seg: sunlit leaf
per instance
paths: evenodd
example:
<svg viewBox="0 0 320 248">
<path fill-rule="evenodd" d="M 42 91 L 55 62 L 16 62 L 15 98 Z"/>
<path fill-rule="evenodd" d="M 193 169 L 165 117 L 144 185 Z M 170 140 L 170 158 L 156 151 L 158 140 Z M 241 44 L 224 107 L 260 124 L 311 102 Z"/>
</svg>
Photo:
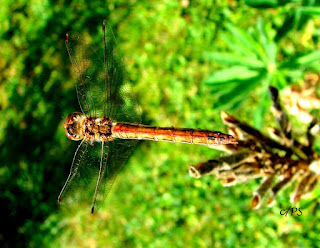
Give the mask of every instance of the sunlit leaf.
<svg viewBox="0 0 320 248">
<path fill-rule="evenodd" d="M 256 40 L 245 31 L 242 29 L 240 29 L 230 24 L 227 24 L 226 27 L 229 32 L 236 38 L 235 42 L 239 44 L 243 47 L 245 48 L 252 53 L 257 53 L 257 51 L 260 45 L 259 44 Z"/>
<path fill-rule="evenodd" d="M 260 91 L 258 104 L 254 111 L 254 121 L 253 123 L 256 128 L 260 129 L 262 128 L 265 117 L 265 115 L 268 110 L 270 99 L 268 92 L 266 88 L 264 88 L 260 90 Z"/>
<path fill-rule="evenodd" d="M 240 55 L 236 55 L 232 53 L 231 53 L 210 52 L 206 53 L 205 52 L 205 57 L 209 58 L 209 59 L 214 61 L 219 62 L 230 65 L 239 65 L 246 66 L 253 69 L 260 69 L 265 67 L 265 64 L 256 58 L 247 56 L 247 57 Z"/>
<path fill-rule="evenodd" d="M 320 15 L 320 9 L 319 7 L 303 6 L 301 7 L 299 7 L 299 11 L 304 14 L 313 15 Z"/>
<path fill-rule="evenodd" d="M 233 67 L 221 70 L 218 71 L 203 81 L 204 84 L 211 85 L 226 84 L 236 82 L 243 82 L 251 79 L 257 77 L 260 73 L 259 71 L 255 70 L 251 70 L 246 67 L 239 66 L 235 66 Z"/>
<path fill-rule="evenodd" d="M 262 19 L 263 18 L 258 18 L 257 25 L 256 24 L 257 28 L 257 32 L 258 30 L 260 44 L 265 48 L 267 47 L 265 46 L 269 43 L 268 39 L 268 35 L 266 30 L 264 29 L 266 28 L 264 23 Z"/>
<path fill-rule="evenodd" d="M 315 51 L 304 55 L 298 56 L 295 57 L 281 64 L 280 67 L 282 69 L 291 69 L 295 70 L 300 67 L 300 68 L 303 67 L 310 66 L 311 64 L 320 60 L 320 51 Z"/>
<path fill-rule="evenodd" d="M 277 73 L 273 76 L 273 80 L 275 80 L 269 84 L 271 84 L 275 86 L 279 89 L 281 90 L 282 89 L 286 87 L 288 82 L 287 81 L 285 77 L 285 74 L 282 73 L 282 71 L 277 71 Z"/>
<path fill-rule="evenodd" d="M 295 59 L 295 61 L 294 61 L 297 65 L 302 66 L 313 63 L 314 62 L 320 60 L 320 51 L 315 51 L 313 52 L 312 52 L 306 55 L 304 55 Z"/>
<path fill-rule="evenodd" d="M 228 85 L 228 87 L 226 87 L 218 93 L 216 94 L 219 95 L 218 100 L 214 103 L 214 107 L 221 109 L 225 108 L 225 109 L 237 107 L 239 103 L 240 103 L 244 100 L 249 96 L 249 92 L 253 90 L 261 81 L 265 76 L 266 75 L 262 73 L 256 77 L 249 80 L 244 83 L 240 84 L 233 83 Z"/>
<path fill-rule="evenodd" d="M 268 38 L 265 33 L 262 33 L 258 30 L 264 25 L 262 21 L 257 22 L 257 27 L 258 33 L 261 37 L 258 39 L 250 33 L 242 29 L 240 29 L 230 24 L 227 25 L 227 28 L 232 35 L 232 39 L 227 36 L 223 36 L 223 39 L 226 40 L 230 48 L 237 53 L 241 53 L 246 57 L 251 57 L 256 58 L 266 64 L 268 63 L 268 58 L 266 53 L 266 49 L 264 48 L 264 44 L 267 44 Z"/>
<path fill-rule="evenodd" d="M 237 43 L 236 37 L 232 37 L 228 34 L 224 33 L 221 34 L 221 38 L 225 43 L 226 41 L 227 46 L 230 50 L 235 52 L 237 54 L 241 54 L 245 56 L 249 56 L 252 57 L 256 56 L 255 53 L 252 52 L 240 43 L 238 41 Z"/>
<path fill-rule="evenodd" d="M 316 71 L 314 72 L 320 73 L 320 63 L 318 62 L 316 63 L 314 63 L 308 66 L 308 68 L 312 71 Z M 302 73 L 301 70 L 300 73 Z"/>
<path fill-rule="evenodd" d="M 304 78 L 304 74 L 306 74 L 301 69 L 297 69 L 297 67 L 293 69 L 284 69 L 278 70 L 278 74 L 279 73 L 283 74 L 280 76 L 282 77 L 281 81 L 285 83 L 283 84 L 289 85 L 287 84 L 291 81 L 295 81 L 300 80 Z M 279 83 L 278 85 L 276 84 L 280 89 L 284 88 L 282 87 L 283 85 Z M 279 80 L 281 79 L 280 78 L 277 79 Z M 281 75 L 278 75 L 278 78 L 279 76 Z"/>
<path fill-rule="evenodd" d="M 272 8 L 277 7 L 279 3 L 278 2 L 280 1 L 276 0 L 245 0 L 245 4 L 246 4 L 252 7 L 259 8 Z"/>
</svg>

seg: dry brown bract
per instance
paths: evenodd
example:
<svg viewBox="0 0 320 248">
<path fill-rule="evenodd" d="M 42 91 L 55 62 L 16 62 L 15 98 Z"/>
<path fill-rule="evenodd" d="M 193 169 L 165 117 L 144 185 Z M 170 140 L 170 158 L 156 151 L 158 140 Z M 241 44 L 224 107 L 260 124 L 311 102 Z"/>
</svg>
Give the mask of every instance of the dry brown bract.
<svg viewBox="0 0 320 248">
<path fill-rule="evenodd" d="M 256 129 L 245 123 L 240 121 L 224 112 L 220 113 L 223 121 L 228 127 L 230 132 L 238 141 L 238 145 L 225 145 L 220 147 L 230 155 L 189 166 L 189 172 L 192 177 L 199 178 L 205 175 L 214 174 L 221 182 L 225 186 L 233 185 L 247 181 L 254 178 L 263 178 L 259 188 L 254 192 L 251 206 L 254 210 L 261 206 L 262 198 L 268 194 L 267 203 L 271 206 L 278 192 L 295 181 L 299 181 L 291 197 L 291 201 L 294 205 L 302 196 L 312 191 L 320 178 L 320 159 L 313 149 L 315 136 L 319 131 L 319 125 L 314 117 L 309 113 L 309 125 L 303 137 L 299 137 L 299 142 L 291 131 L 291 124 L 286 113 L 281 106 L 277 89 L 273 87 L 269 87 L 270 94 L 273 102 L 272 111 L 280 129 L 268 128 L 271 134 L 269 138 Z M 297 96 L 298 90 L 293 94 L 286 95 L 287 102 L 289 109 L 293 107 L 288 103 L 291 97 L 295 99 L 294 101 L 299 103 L 299 108 L 305 112 L 301 107 L 301 98 L 306 105 L 309 98 L 312 104 L 320 102 L 312 86 L 307 94 L 304 89 L 299 92 L 305 97 Z M 307 80 L 305 84 L 310 85 L 310 80 Z M 298 117 L 302 114 L 297 111 Z M 297 89 L 297 87 L 291 87 L 291 89 Z"/>
</svg>

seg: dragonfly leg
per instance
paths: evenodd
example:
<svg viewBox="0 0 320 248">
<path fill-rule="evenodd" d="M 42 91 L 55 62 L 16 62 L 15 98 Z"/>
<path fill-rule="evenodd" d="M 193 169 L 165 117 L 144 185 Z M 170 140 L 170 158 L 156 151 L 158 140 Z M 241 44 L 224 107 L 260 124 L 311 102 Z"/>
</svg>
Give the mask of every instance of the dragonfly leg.
<svg viewBox="0 0 320 248">
<path fill-rule="evenodd" d="M 101 158 L 100 162 L 99 173 L 97 181 L 94 195 L 93 200 L 91 211 L 92 215 L 94 213 L 95 207 L 96 202 L 98 193 L 100 188 L 101 182 L 103 178 L 104 172 L 105 174 L 106 162 L 107 161 L 106 159 L 104 160 L 104 142 L 102 142 L 101 153 Z"/>
</svg>

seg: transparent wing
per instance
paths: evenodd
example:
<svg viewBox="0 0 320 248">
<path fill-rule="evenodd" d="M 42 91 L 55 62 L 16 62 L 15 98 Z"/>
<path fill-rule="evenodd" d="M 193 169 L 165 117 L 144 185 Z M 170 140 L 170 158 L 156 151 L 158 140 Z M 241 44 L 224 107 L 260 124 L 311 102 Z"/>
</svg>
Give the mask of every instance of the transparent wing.
<svg viewBox="0 0 320 248">
<path fill-rule="evenodd" d="M 116 41 L 110 25 L 104 20 L 102 31 L 103 31 L 103 49 L 96 51 L 88 45 L 84 38 L 75 32 L 69 32 L 66 38 L 66 45 L 74 70 L 77 81 L 76 86 L 78 99 L 83 113 L 90 117 L 108 117 L 115 121 L 121 121 L 141 123 L 141 116 L 139 108 L 129 83 L 126 79 L 126 74 L 122 59 L 116 45 Z"/>
<path fill-rule="evenodd" d="M 95 83 L 99 77 L 99 72 L 103 71 L 103 62 L 99 59 L 94 50 L 90 47 L 82 36 L 76 32 L 71 31 L 66 36 L 66 45 L 67 49 L 74 71 L 77 80 L 76 84 L 76 88 L 78 100 L 82 111 L 85 115 L 89 117 L 96 116 L 96 112 L 98 102 L 100 101 L 101 93 L 100 96 L 96 96 L 93 92 L 97 92 L 97 86 Z"/>
<path fill-rule="evenodd" d="M 105 20 L 103 26 L 103 58 L 105 70 L 105 78 L 106 92 L 105 90 L 106 109 L 105 116 L 113 120 L 118 121 L 122 121 L 140 123 L 141 121 L 141 117 L 140 110 L 138 105 L 134 94 L 132 90 L 129 82 L 127 81 L 125 69 L 120 53 L 117 48 L 116 41 L 114 35 L 110 26 Z"/>
<path fill-rule="evenodd" d="M 108 155 L 104 157 L 103 163 L 101 167 L 102 168 L 100 181 L 96 187 L 98 190 L 94 197 L 93 201 L 93 205 L 91 211 L 92 213 L 97 211 L 103 204 L 104 199 L 105 199 L 110 191 L 117 176 L 119 172 L 122 168 L 124 164 L 132 152 L 137 142 L 137 141 L 132 142 L 131 140 L 123 140 L 118 139 L 108 142 Z"/>
<path fill-rule="evenodd" d="M 98 180 L 100 168 L 101 154 L 102 152 L 102 160 L 105 161 L 107 160 L 108 152 L 108 147 L 104 146 L 101 150 L 101 143 L 94 143 L 91 146 L 87 141 L 82 141 L 78 147 L 74 156 L 72 164 L 69 175 L 60 194 L 58 198 L 58 202 L 63 205 L 84 204 L 88 204 L 89 199 L 94 195 L 96 183 Z"/>
<path fill-rule="evenodd" d="M 114 121 L 120 122 L 121 121 L 125 122 L 140 123 L 141 119 L 140 109 L 138 105 L 130 84 L 126 79 L 126 74 L 122 59 L 117 48 L 115 37 L 109 24 L 104 20 L 102 29 L 103 33 L 103 56 L 104 72 L 97 82 L 104 91 L 104 95 L 102 104 L 104 117 L 108 118 Z M 95 206 L 91 209 L 98 209 L 110 191 L 117 175 L 132 152 L 137 142 L 136 140 L 123 140 L 117 139 L 108 142 L 108 155 L 105 166 L 101 166 L 106 170 L 102 173 L 101 182 L 101 186 L 100 184 L 94 200 Z"/>
</svg>

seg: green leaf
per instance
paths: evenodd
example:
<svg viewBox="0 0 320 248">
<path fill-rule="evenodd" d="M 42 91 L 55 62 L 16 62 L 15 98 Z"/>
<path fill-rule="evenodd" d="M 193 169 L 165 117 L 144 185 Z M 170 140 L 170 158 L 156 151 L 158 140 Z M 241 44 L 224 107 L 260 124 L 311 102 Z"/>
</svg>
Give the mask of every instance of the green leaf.
<svg viewBox="0 0 320 248">
<path fill-rule="evenodd" d="M 261 72 L 260 72 L 256 70 L 251 70 L 246 67 L 239 66 L 235 66 L 233 67 L 221 70 L 218 71 L 203 81 L 203 83 L 209 85 L 213 85 L 226 84 L 236 82 L 242 82 L 250 80 L 253 78 L 257 77 Z"/>
<path fill-rule="evenodd" d="M 286 85 L 288 85 L 288 79 L 294 81 L 303 80 L 304 76 L 304 71 L 300 69 L 295 68 L 293 69 L 282 69 L 278 71 L 282 76 L 283 77 L 285 77 Z M 281 90 L 281 86 L 279 84 L 280 88 Z M 280 77 L 280 75 L 277 76 Z"/>
<path fill-rule="evenodd" d="M 277 30 L 277 33 L 275 39 L 276 42 L 280 41 L 283 37 L 287 35 L 295 26 L 299 17 L 299 16 L 296 15 L 296 11 L 295 14 L 289 13 L 287 15 L 285 20 L 282 25 L 280 29 Z"/>
<path fill-rule="evenodd" d="M 302 68 L 301 67 L 311 67 L 312 64 L 320 60 L 320 51 L 315 51 L 305 55 L 299 56 L 294 57 L 282 63 L 279 67 L 280 70 L 296 70 L 300 67 L 300 71 Z"/>
<path fill-rule="evenodd" d="M 278 6 L 278 0 L 245 0 L 245 4 L 249 5 L 250 7 L 261 8 L 273 8 Z"/>
<path fill-rule="evenodd" d="M 258 84 L 262 82 L 263 78 L 265 78 L 265 74 L 261 73 L 260 75 L 250 80 L 246 81 L 246 83 L 239 84 L 233 83 L 229 84 L 228 87 L 220 88 L 220 92 L 215 93 L 218 97 L 216 102 L 215 102 L 213 107 L 221 109 L 234 108 L 246 98 L 247 98 L 249 94 Z"/>
<path fill-rule="evenodd" d="M 304 66 L 308 64 L 310 64 L 316 61 L 320 60 L 320 51 L 315 51 L 313 52 L 312 52 L 306 55 L 304 55 L 295 59 L 295 63 L 300 66 Z"/>
<path fill-rule="evenodd" d="M 262 128 L 265 116 L 270 104 L 270 100 L 267 89 L 263 88 L 260 92 L 259 100 L 258 105 L 255 110 L 254 113 L 254 121 L 253 125 L 257 128 L 260 129 Z"/>
<path fill-rule="evenodd" d="M 265 48 L 266 50 L 266 51 L 269 61 L 270 62 L 275 64 L 276 62 L 277 51 L 277 47 L 276 43 L 271 43 L 267 44 Z"/>
<path fill-rule="evenodd" d="M 280 90 L 284 88 L 288 85 L 288 83 L 285 77 L 285 74 L 282 73 L 282 71 L 278 71 L 274 76 L 272 79 L 272 83 L 269 84 L 272 85 L 273 85 Z"/>
<path fill-rule="evenodd" d="M 239 53 L 245 56 L 256 56 L 255 53 L 252 52 L 245 47 L 241 44 L 240 44 L 236 41 L 235 37 L 231 37 L 231 36 L 224 33 L 221 34 L 221 39 L 225 42 L 226 42 L 228 48 L 236 53 Z"/>
<path fill-rule="evenodd" d="M 206 54 L 205 52 L 205 57 L 209 58 L 211 60 L 229 65 L 239 65 L 246 66 L 253 69 L 261 69 L 266 67 L 264 63 L 254 57 L 244 56 L 232 53 L 209 52 L 208 52 Z"/>
<path fill-rule="evenodd" d="M 304 14 L 313 15 L 320 15 L 320 8 L 318 7 L 311 7 L 307 6 L 309 7 L 299 7 L 299 11 Z"/>
<path fill-rule="evenodd" d="M 257 22 L 257 30 L 259 35 L 260 45 L 258 50 L 257 48 L 257 52 L 259 56 L 264 62 L 268 64 L 271 62 L 271 63 L 275 63 L 277 50 L 277 44 L 272 41 L 270 41 L 269 35 L 266 30 L 266 27 L 262 19 L 263 18 L 259 18 Z"/>
<path fill-rule="evenodd" d="M 314 63 L 310 65 L 309 64 L 308 69 L 309 69 L 315 72 L 320 73 L 320 64 L 318 63 Z"/>
<path fill-rule="evenodd" d="M 265 29 L 265 25 L 262 18 L 260 18 L 262 17 L 258 18 L 257 25 L 256 24 L 257 28 L 257 30 L 259 35 L 260 45 L 261 43 L 263 47 L 266 48 L 266 46 L 268 43 L 268 35 Z"/>
<path fill-rule="evenodd" d="M 261 47 L 259 43 L 257 42 L 245 31 L 230 24 L 227 24 L 226 27 L 227 29 L 232 35 L 235 39 L 234 42 L 240 45 L 246 50 L 249 52 L 254 54 L 259 53 L 259 47 Z"/>
</svg>

